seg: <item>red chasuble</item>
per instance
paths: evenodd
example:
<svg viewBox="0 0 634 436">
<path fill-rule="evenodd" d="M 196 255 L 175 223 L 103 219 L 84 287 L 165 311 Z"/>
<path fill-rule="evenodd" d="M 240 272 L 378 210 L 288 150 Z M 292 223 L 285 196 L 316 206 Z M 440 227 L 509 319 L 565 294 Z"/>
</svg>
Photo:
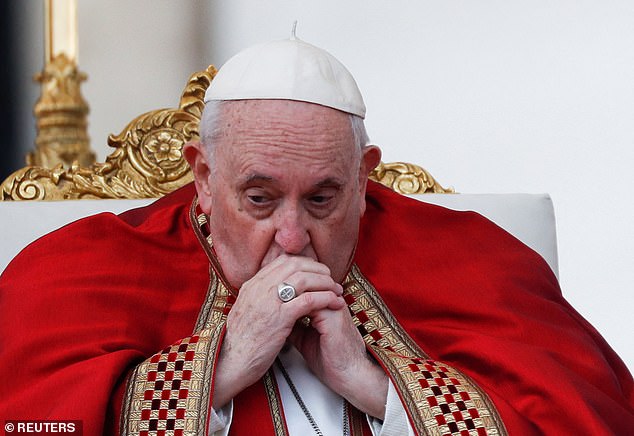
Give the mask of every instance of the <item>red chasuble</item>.
<svg viewBox="0 0 634 436">
<path fill-rule="evenodd" d="M 634 388 L 631 374 L 602 338 L 561 296 L 555 277 L 541 257 L 495 225 L 475 213 L 452 211 L 405 198 L 371 182 L 368 187 L 368 208 L 363 220 L 354 265 L 344 284 L 351 314 L 372 353 L 387 371 L 400 394 L 415 429 L 460 434 L 629 434 L 634 428 Z M 7 267 L 0 280 L 0 417 L 9 420 L 82 420 L 85 435 L 119 432 L 145 434 L 186 434 L 205 429 L 213 386 L 213 368 L 224 330 L 223 320 L 234 299 L 217 268 L 210 268 L 210 251 L 189 212 L 195 190 L 190 185 L 146 207 L 118 215 L 102 214 L 78 221 L 31 244 Z M 233 434 L 284 434 L 285 426 L 275 383 L 270 374 L 235 398 Z M 358 415 L 353 413 L 353 427 L 359 427 Z"/>
</svg>

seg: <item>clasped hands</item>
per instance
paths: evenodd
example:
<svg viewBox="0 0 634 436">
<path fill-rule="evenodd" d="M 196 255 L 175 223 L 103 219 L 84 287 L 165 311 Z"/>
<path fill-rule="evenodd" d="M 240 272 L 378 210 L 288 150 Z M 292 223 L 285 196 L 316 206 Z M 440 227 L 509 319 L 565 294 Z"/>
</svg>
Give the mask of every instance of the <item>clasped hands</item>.
<svg viewBox="0 0 634 436">
<path fill-rule="evenodd" d="M 241 287 L 236 301 L 227 317 L 226 332 L 216 371 L 213 406 L 216 410 L 222 407 L 243 390 L 261 378 L 271 366 L 287 340 L 300 351 L 311 371 L 325 384 L 360 410 L 379 419 L 383 419 L 388 386 L 388 380 L 382 369 L 366 352 L 364 341 L 353 323 L 344 299 L 342 286 L 331 279 L 329 267 L 307 257 L 282 255 L 264 267 Z M 283 303 L 278 296 L 278 286 L 282 283 L 292 284 L 296 291 L 296 298 Z M 311 318 L 311 325 L 307 328 L 298 321 L 307 315 Z"/>
</svg>

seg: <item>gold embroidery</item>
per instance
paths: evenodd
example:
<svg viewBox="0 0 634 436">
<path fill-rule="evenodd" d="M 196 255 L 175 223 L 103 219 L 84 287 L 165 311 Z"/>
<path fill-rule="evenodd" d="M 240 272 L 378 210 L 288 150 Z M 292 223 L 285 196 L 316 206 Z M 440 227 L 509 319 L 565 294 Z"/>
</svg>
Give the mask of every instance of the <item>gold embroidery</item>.
<svg viewBox="0 0 634 436">
<path fill-rule="evenodd" d="M 156 354 L 139 365 L 134 371 L 128 383 L 123 409 L 121 427 L 121 434 L 154 435 L 163 430 L 167 433 L 175 436 L 205 434 L 211 393 L 212 380 L 227 313 L 233 302 L 230 291 L 210 268 L 210 284 L 205 301 L 200 311 L 193 335 L 180 341 Z M 202 237 L 199 226 L 205 225 L 206 221 L 190 214 L 191 221 L 198 237 Z M 190 211 L 194 213 L 194 205 Z"/>
<path fill-rule="evenodd" d="M 345 406 L 348 410 L 348 416 L 350 432 L 351 436 L 363 436 L 363 423 L 366 419 L 366 415 L 346 401 Z"/>
<path fill-rule="evenodd" d="M 362 335 L 370 351 L 387 369 L 395 386 L 418 433 L 435 435 L 458 434 L 464 431 L 476 434 L 483 430 L 489 435 L 506 435 L 506 430 L 494 406 L 486 394 L 477 387 L 467 376 L 448 366 L 430 359 L 410 337 L 399 324 L 373 287 L 354 265 L 344 283 L 344 296 L 353 316 L 353 320 Z"/>
<path fill-rule="evenodd" d="M 354 265 L 344 283 L 344 296 L 353 318 L 369 350 L 386 368 L 405 405 L 414 427 L 419 434 L 441 435 L 467 433 L 479 434 L 506 435 L 506 430 L 492 402 L 467 376 L 444 364 L 433 360 L 410 338 L 386 306 L 377 292 Z M 158 353 L 138 366 L 129 380 L 121 423 L 121 434 L 155 435 L 161 429 L 174 436 L 204 434 L 213 375 L 227 315 L 236 298 L 222 276 L 205 231 L 206 219 L 195 211 L 195 203 L 191 210 L 191 221 L 199 239 L 210 259 L 210 283 L 206 299 L 200 311 L 193 336 L 186 338 Z M 263 378 L 274 428 L 277 435 L 287 436 L 281 401 L 275 379 L 269 371 Z M 362 434 L 360 414 L 353 411 L 350 415 L 351 434 Z"/>
<path fill-rule="evenodd" d="M 165 349 L 138 365 L 128 384 L 121 433 L 125 435 L 154 435 L 164 431 L 175 436 L 195 435 L 205 428 L 208 406 L 210 381 L 216 347 L 218 343 L 217 338 L 221 329 L 204 329 L 196 335 L 184 339 Z"/>
<path fill-rule="evenodd" d="M 279 436 L 288 436 L 287 428 L 284 420 L 282 404 L 276 380 L 271 369 L 263 376 L 263 381 L 265 388 L 270 411 L 273 423 L 275 434 Z"/>
<path fill-rule="evenodd" d="M 208 320 L 212 317 L 213 305 L 216 297 L 218 286 L 218 280 L 210 269 L 210 281 L 206 297 L 198 316 L 194 329 L 194 333 L 197 331 L 202 330 L 205 326 L 209 324 Z M 221 320 L 215 319 L 213 320 L 216 321 L 215 325 L 219 325 Z"/>
</svg>

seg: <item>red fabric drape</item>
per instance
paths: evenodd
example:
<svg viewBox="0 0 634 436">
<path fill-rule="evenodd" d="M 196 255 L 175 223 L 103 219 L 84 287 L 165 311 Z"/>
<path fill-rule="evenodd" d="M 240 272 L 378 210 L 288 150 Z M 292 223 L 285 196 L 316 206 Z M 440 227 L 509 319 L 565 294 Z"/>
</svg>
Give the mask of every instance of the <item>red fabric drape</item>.
<svg viewBox="0 0 634 436">
<path fill-rule="evenodd" d="M 470 376 L 493 400 L 510 434 L 631 434 L 634 430 L 634 386 L 627 368 L 600 335 L 564 300 L 552 271 L 541 257 L 516 239 L 476 213 L 452 211 L 399 196 L 373 183 L 368 191 L 369 205 L 363 223 L 356 261 L 364 275 L 372 282 L 403 327 L 431 357 L 448 364 Z"/>
<path fill-rule="evenodd" d="M 370 182 L 367 211 L 363 221 L 355 262 L 377 289 L 404 328 L 432 358 L 441 360 L 470 376 L 491 397 L 511 434 L 543 433 L 552 434 L 625 434 L 634 428 L 634 398 L 632 378 L 623 364 L 596 331 L 565 302 L 547 265 L 537 254 L 477 214 L 456 212 L 410 200 Z M 31 244 L 8 266 L 0 280 L 0 417 L 7 419 L 82 419 L 86 435 L 115 432 L 126 376 L 136 364 L 179 339 L 190 335 L 208 287 L 208 260 L 191 230 L 187 214 L 194 191 L 190 185 L 145 208 L 118 215 L 102 214 L 76 222 Z M 236 416 L 245 415 L 240 405 L 251 401 L 246 397 L 236 399 Z"/>
</svg>

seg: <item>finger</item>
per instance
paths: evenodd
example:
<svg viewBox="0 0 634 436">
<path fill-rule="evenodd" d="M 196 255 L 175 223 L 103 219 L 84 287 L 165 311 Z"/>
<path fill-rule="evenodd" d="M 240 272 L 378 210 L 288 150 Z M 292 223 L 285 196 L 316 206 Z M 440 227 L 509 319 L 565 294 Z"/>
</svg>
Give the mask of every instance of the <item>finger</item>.
<svg viewBox="0 0 634 436">
<path fill-rule="evenodd" d="M 295 287 L 296 283 L 286 280 L 290 275 L 296 272 L 304 272 L 308 273 L 321 274 L 329 277 L 330 272 L 328 267 L 309 258 L 304 257 L 283 255 L 277 258 L 272 262 L 264 267 L 242 285 L 238 294 L 255 293 L 261 297 L 267 295 L 267 291 L 272 294 L 277 291 L 277 286 L 285 282 L 290 284 Z"/>
<path fill-rule="evenodd" d="M 328 275 L 317 273 L 300 271 L 293 273 L 282 281 L 285 283 L 292 285 L 296 290 L 298 294 L 314 291 L 331 291 L 340 297 L 343 293 L 343 289 L 341 285 L 337 283 Z"/>
<path fill-rule="evenodd" d="M 341 296 L 337 296 L 333 292 L 327 291 L 314 291 L 304 293 L 292 300 L 282 305 L 282 311 L 287 313 L 289 317 L 296 321 L 302 317 L 310 314 L 313 312 L 325 309 L 335 310 L 339 310 L 346 306 L 345 302 Z"/>
<path fill-rule="evenodd" d="M 281 255 L 269 264 L 262 268 L 256 275 L 264 279 L 270 278 L 271 279 L 282 280 L 297 271 L 310 272 L 330 276 L 330 269 L 325 265 L 313 259 L 300 256 Z"/>
</svg>

